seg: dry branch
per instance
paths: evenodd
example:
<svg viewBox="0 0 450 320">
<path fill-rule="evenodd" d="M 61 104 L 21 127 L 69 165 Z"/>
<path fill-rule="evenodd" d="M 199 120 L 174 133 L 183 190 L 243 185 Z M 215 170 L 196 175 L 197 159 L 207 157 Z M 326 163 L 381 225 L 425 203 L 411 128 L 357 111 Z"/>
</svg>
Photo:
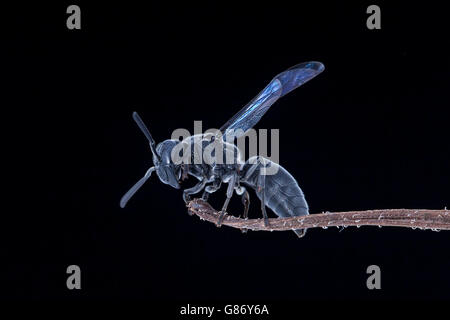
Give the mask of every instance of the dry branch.
<svg viewBox="0 0 450 320">
<path fill-rule="evenodd" d="M 280 231 L 307 228 L 329 228 L 327 227 L 365 226 L 369 225 L 376 226 L 389 226 L 425 229 L 430 229 L 435 231 L 442 230 L 450 230 L 450 210 L 404 209 L 386 209 L 382 210 L 352 211 L 345 212 L 314 214 L 306 216 L 283 218 L 273 218 L 269 219 L 269 226 L 265 228 L 263 219 L 243 219 L 228 214 L 221 224 L 240 229 L 247 229 L 257 231 Z M 188 212 L 196 215 L 201 219 L 217 224 L 219 213 L 206 202 L 200 199 L 194 199 L 187 204 Z"/>
</svg>

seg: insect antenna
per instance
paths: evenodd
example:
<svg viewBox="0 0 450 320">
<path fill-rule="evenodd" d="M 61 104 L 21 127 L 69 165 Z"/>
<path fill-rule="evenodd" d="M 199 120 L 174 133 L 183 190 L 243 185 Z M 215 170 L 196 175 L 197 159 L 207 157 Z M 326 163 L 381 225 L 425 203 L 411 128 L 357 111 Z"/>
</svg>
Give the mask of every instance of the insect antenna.
<svg viewBox="0 0 450 320">
<path fill-rule="evenodd" d="M 143 178 L 142 178 L 121 198 L 120 203 L 120 207 L 123 208 L 124 208 L 126 204 L 129 200 L 141 187 L 150 177 L 152 173 L 152 172 L 156 170 L 155 167 L 151 167 L 146 173 Z"/>
<path fill-rule="evenodd" d="M 133 112 L 133 118 L 138 126 L 144 134 L 148 140 L 150 144 L 150 147 L 154 157 L 156 157 L 159 161 L 160 159 L 160 158 L 156 151 L 156 146 L 155 142 L 150 133 L 147 127 L 144 123 L 140 116 L 139 116 L 137 112 Z"/>
</svg>

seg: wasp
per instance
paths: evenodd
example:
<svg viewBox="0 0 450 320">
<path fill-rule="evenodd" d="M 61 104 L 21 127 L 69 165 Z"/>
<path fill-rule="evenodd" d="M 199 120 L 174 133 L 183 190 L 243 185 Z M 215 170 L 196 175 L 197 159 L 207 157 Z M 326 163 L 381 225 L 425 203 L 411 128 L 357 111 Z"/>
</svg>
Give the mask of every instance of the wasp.
<svg viewBox="0 0 450 320">
<path fill-rule="evenodd" d="M 197 194 L 203 191 L 202 199 L 206 201 L 209 195 L 219 189 L 223 182 L 227 184 L 226 198 L 219 215 L 217 226 L 222 224 L 229 203 L 234 193 L 240 195 L 244 208 L 243 218 L 247 219 L 250 203 L 250 197 L 247 188 L 253 189 L 260 200 L 262 213 L 265 225 L 268 226 L 268 218 L 266 207 L 270 208 L 278 217 L 304 216 L 309 214 L 309 209 L 304 195 L 295 178 L 285 169 L 278 164 L 261 156 L 254 156 L 244 161 L 239 150 L 233 142 L 229 142 L 230 132 L 235 139 L 241 137 L 258 122 L 267 111 L 278 99 L 312 79 L 323 71 L 325 66 L 321 63 L 313 61 L 298 64 L 275 76 L 263 90 L 220 128 L 217 135 L 208 134 L 191 136 L 182 140 L 170 139 L 161 142 L 157 146 L 149 130 L 137 113 L 133 113 L 134 120 L 147 139 L 153 156 L 153 165 L 137 183 L 121 198 L 120 205 L 122 209 L 136 192 L 150 177 L 155 170 L 160 181 L 176 189 L 181 189 L 180 181 L 192 176 L 199 180 L 196 185 L 183 191 L 183 198 L 186 203 L 190 201 L 192 195 Z M 213 144 L 220 144 L 221 150 L 227 150 L 221 154 L 210 152 L 209 161 L 194 161 L 194 157 Z M 174 154 L 183 155 L 190 161 L 174 161 Z M 303 237 L 307 229 L 295 229 L 294 231 L 298 237 Z M 231 155 L 232 161 L 223 161 L 226 155 Z M 266 174 L 269 166 L 275 174 Z"/>
</svg>

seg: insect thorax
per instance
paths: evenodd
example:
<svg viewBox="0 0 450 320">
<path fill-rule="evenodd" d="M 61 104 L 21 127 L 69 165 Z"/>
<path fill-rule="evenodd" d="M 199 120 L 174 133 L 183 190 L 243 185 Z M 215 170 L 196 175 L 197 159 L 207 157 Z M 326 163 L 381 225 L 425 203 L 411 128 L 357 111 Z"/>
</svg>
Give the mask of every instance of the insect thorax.
<svg viewBox="0 0 450 320">
<path fill-rule="evenodd" d="M 225 176 L 227 172 L 234 170 L 238 170 L 244 163 L 238 148 L 234 144 L 226 142 L 221 139 L 217 139 L 211 134 L 200 134 L 185 138 L 178 147 L 174 151 L 176 160 L 179 162 L 181 157 L 182 166 L 183 165 L 188 168 L 188 173 L 197 177 L 200 175 L 208 178 L 213 175 L 220 176 Z"/>
</svg>

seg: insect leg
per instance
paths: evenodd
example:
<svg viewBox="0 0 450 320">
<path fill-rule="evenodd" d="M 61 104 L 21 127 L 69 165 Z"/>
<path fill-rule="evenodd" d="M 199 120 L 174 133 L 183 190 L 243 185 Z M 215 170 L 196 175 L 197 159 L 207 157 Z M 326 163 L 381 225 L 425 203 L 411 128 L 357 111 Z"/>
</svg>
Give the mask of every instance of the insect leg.
<svg viewBox="0 0 450 320">
<path fill-rule="evenodd" d="M 183 181 L 187 179 L 188 179 L 188 170 L 186 164 L 182 163 L 184 164 L 181 164 L 181 168 L 182 172 L 181 179 Z"/>
<path fill-rule="evenodd" d="M 265 203 L 265 164 L 262 160 L 261 164 L 263 165 L 263 168 L 261 168 L 260 173 L 258 179 L 258 186 L 257 188 L 258 192 L 261 192 L 261 208 L 264 219 L 264 223 L 265 227 L 268 227 L 269 223 L 268 222 L 268 217 L 266 212 Z"/>
<path fill-rule="evenodd" d="M 248 214 L 250 202 L 250 197 L 248 192 L 244 187 L 240 187 L 244 189 L 244 192 L 241 197 L 242 202 L 244 205 L 244 212 L 243 216 L 245 220 L 246 219 L 248 218 Z M 245 228 L 240 230 L 244 233 L 248 232 L 247 231 L 247 229 L 246 230 Z"/>
<path fill-rule="evenodd" d="M 206 186 L 202 196 L 202 200 L 207 201 L 209 197 L 209 193 L 210 194 L 218 190 L 221 186 L 222 181 L 221 180 L 220 178 L 216 177 L 212 185 Z"/>
<path fill-rule="evenodd" d="M 204 177 L 202 180 L 197 183 L 194 187 L 187 189 L 186 188 L 183 192 L 183 199 L 187 204 L 190 200 L 190 195 L 195 194 L 199 192 L 205 187 L 207 181 Z"/>
<path fill-rule="evenodd" d="M 228 186 L 226 195 L 227 197 L 221 211 L 220 212 L 217 224 L 218 227 L 220 227 L 225 216 L 227 207 L 233 194 L 234 189 L 236 181 L 236 175 L 233 175 L 228 183 Z"/>
</svg>

